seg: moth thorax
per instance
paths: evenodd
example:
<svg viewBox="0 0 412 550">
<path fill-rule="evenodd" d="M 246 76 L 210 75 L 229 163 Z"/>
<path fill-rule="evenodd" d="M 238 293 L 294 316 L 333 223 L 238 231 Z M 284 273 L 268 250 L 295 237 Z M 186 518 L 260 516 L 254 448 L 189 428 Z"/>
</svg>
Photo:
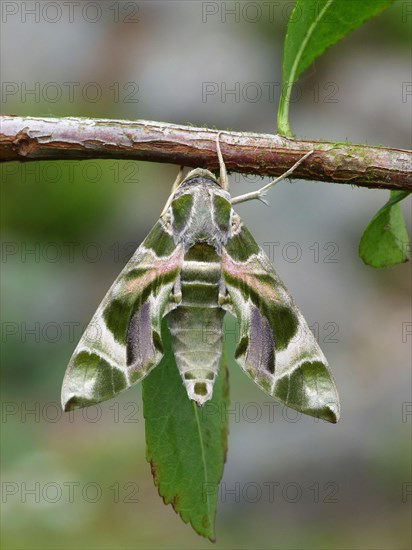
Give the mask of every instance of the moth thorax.
<svg viewBox="0 0 412 550">
<path fill-rule="evenodd" d="M 196 243 L 206 243 L 214 246 L 216 238 L 217 230 L 215 222 L 213 218 L 211 205 L 209 197 L 205 197 L 202 193 L 195 197 L 194 205 L 189 219 L 188 219 L 186 227 L 182 235 L 184 241 L 187 243 L 188 247 Z"/>
</svg>

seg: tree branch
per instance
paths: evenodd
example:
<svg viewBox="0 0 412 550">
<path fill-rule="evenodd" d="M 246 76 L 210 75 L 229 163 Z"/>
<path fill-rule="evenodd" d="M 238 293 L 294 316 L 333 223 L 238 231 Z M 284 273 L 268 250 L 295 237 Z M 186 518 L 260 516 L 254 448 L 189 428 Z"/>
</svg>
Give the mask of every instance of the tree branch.
<svg viewBox="0 0 412 550">
<path fill-rule="evenodd" d="M 0 162 L 16 161 L 104 159 L 117 159 L 140 160 L 214 169 L 218 167 L 215 142 L 217 130 L 141 120 L 133 121 L 78 118 L 42 118 L 11 116 L 1 116 L 0 121 Z M 257 174 L 263 176 L 279 176 L 308 151 L 313 149 L 314 153 L 294 171 L 294 177 L 304 179 L 354 185 L 371 188 L 403 190 L 412 191 L 412 151 L 351 144 L 289 139 L 278 135 L 233 132 L 229 131 L 221 134 L 220 142 L 225 162 L 229 171 Z"/>
</svg>

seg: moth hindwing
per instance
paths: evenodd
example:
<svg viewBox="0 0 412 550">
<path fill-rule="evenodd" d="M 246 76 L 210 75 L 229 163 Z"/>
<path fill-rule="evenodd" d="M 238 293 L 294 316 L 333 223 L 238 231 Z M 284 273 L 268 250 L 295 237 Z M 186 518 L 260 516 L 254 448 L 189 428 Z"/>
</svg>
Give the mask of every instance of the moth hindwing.
<svg viewBox="0 0 412 550">
<path fill-rule="evenodd" d="M 236 317 L 241 329 L 235 355 L 237 362 L 259 387 L 276 399 L 301 412 L 333 422 L 339 418 L 339 399 L 327 362 L 307 324 L 264 253 L 233 209 L 232 204 L 260 197 L 268 188 L 232 199 L 227 190 L 227 179 L 219 144 L 217 140 L 221 172 L 220 182 L 211 172 L 201 169 L 192 170 L 184 180 L 175 182 L 172 193 L 159 220 L 111 287 L 81 339 L 70 361 L 63 384 L 62 399 L 64 410 L 91 405 L 112 397 L 147 376 L 162 358 L 161 321 L 165 316 L 171 333 L 174 356 L 189 398 L 202 405 L 211 398 L 222 350 L 223 320 L 226 311 Z"/>
</svg>

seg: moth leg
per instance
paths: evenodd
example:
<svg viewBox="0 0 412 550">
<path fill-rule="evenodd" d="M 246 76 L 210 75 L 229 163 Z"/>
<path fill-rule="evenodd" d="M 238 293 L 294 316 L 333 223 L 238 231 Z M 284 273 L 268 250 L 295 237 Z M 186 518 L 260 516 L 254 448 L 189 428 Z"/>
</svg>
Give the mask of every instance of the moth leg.
<svg viewBox="0 0 412 550">
<path fill-rule="evenodd" d="M 184 166 L 180 166 L 180 168 L 177 176 L 175 181 L 174 182 L 172 187 L 171 192 L 164 208 L 161 214 L 161 217 L 166 213 L 173 199 L 174 191 L 178 188 L 180 184 L 183 180 L 183 176 Z"/>
<path fill-rule="evenodd" d="M 172 287 L 168 296 L 167 304 L 164 311 L 164 316 L 167 315 L 177 307 L 178 307 L 182 300 L 181 280 L 180 273 Z"/>
<path fill-rule="evenodd" d="M 220 146 L 219 142 L 220 134 L 223 132 L 219 131 L 217 135 L 216 142 L 216 146 L 219 163 L 220 173 L 220 183 L 222 187 L 225 191 L 229 189 L 229 183 L 227 173 Z"/>
<path fill-rule="evenodd" d="M 232 305 L 232 301 L 227 289 L 227 288 L 222 278 L 219 283 L 219 287 L 218 302 L 219 306 L 233 315 L 235 315 Z"/>
<path fill-rule="evenodd" d="M 315 151 L 311 150 L 302 157 L 289 169 L 283 174 L 266 185 L 259 190 L 248 193 L 235 197 L 231 199 L 231 205 L 236 204 L 247 201 L 257 199 L 268 205 L 267 201 L 263 197 L 266 195 L 267 191 L 277 183 L 282 180 L 289 176 L 300 164 Z"/>
<path fill-rule="evenodd" d="M 173 304 L 177 304 L 181 302 L 182 300 L 181 278 L 181 277 L 180 273 L 176 280 L 171 293 L 170 295 L 170 299 Z"/>
</svg>

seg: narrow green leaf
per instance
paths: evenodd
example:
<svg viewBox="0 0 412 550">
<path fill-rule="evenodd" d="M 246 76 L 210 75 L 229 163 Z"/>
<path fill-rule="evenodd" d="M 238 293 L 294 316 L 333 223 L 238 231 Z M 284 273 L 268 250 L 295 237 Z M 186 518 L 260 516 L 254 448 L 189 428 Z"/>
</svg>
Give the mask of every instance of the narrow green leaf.
<svg viewBox="0 0 412 550">
<path fill-rule="evenodd" d="M 359 255 L 366 264 L 375 268 L 379 268 L 391 266 L 408 261 L 410 256 L 408 236 L 400 206 L 399 201 L 406 197 L 410 193 L 405 191 L 392 191 L 389 200 L 377 213 L 372 219 L 366 228 L 361 238 L 359 245 Z"/>
<path fill-rule="evenodd" d="M 280 100 L 278 114 L 278 132 L 283 135 L 294 137 L 289 127 L 289 108 L 292 86 L 302 72 L 306 68 L 320 55 L 328 48 L 364 22 L 390 5 L 395 0 L 297 0 L 289 20 L 284 46 L 282 69 L 282 94 Z"/>
<path fill-rule="evenodd" d="M 165 356 L 161 362 L 143 382 L 143 397 L 147 452 L 147 459 L 151 466 L 155 484 L 165 503 L 170 503 L 185 523 L 189 522 L 197 533 L 214 541 L 214 520 L 217 506 L 218 486 L 222 475 L 227 449 L 228 426 L 225 411 L 228 405 L 228 374 L 222 358 L 219 370 L 219 375 L 214 385 L 213 398 L 202 407 L 189 400 L 181 380 L 171 348 L 170 335 L 167 325 L 163 322 L 162 331 L 162 339 L 165 349 Z"/>
</svg>

